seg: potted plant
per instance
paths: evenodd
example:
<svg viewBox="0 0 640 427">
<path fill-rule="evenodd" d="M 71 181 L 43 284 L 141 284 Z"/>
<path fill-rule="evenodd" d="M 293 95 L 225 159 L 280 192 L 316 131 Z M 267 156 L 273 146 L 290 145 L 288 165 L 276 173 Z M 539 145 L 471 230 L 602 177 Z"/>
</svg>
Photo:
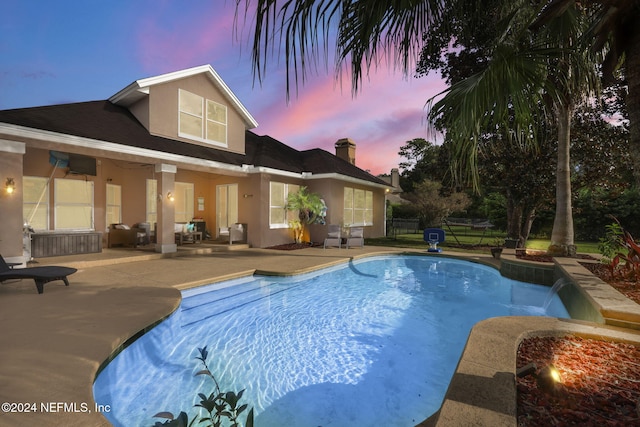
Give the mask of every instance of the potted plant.
<svg viewBox="0 0 640 427">
<path fill-rule="evenodd" d="M 495 259 L 499 259 L 501 255 L 503 249 L 504 243 L 504 239 L 498 238 L 494 239 L 494 244 L 492 248 L 491 246 L 491 253 L 492 255 Z"/>
<path fill-rule="evenodd" d="M 323 211 L 325 209 L 325 205 L 320 195 L 308 191 L 307 187 L 303 186 L 297 191 L 288 195 L 287 200 L 286 209 L 290 211 L 298 211 L 298 219 L 289 221 L 289 225 L 293 228 L 295 243 L 301 243 L 305 232 L 306 225 L 314 223 Z"/>
</svg>

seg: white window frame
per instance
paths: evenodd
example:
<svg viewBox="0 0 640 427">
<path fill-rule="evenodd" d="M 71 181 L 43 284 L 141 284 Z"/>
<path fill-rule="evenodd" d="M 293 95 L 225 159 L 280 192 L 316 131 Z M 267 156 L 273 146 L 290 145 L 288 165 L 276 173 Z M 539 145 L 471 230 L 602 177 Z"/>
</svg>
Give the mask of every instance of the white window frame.
<svg viewBox="0 0 640 427">
<path fill-rule="evenodd" d="M 33 228 L 36 231 L 45 231 L 49 230 L 49 181 L 46 177 L 24 176 L 23 179 L 23 221 Z M 31 196 L 31 188 L 35 192 L 33 199 L 26 197 L 28 193 Z"/>
<path fill-rule="evenodd" d="M 344 194 L 343 219 L 345 226 L 369 226 L 373 225 L 373 191 L 349 187 L 344 187 Z M 357 205 L 356 200 L 362 200 L 365 205 Z"/>
<path fill-rule="evenodd" d="M 213 145 L 224 147 L 228 147 L 228 110 L 226 106 L 215 101 L 207 99 L 191 92 L 179 88 L 178 113 L 178 136 L 189 139 L 207 143 Z M 200 134 L 198 135 L 189 133 L 182 130 L 182 115 L 189 116 L 200 120 Z M 198 113 L 182 109 L 182 102 L 187 96 L 199 99 L 200 103 L 200 112 Z M 214 139 L 214 135 L 209 135 L 209 124 L 223 127 L 222 138 Z M 223 121 L 216 120 L 216 117 L 212 114 L 212 110 L 220 108 L 223 113 Z"/>
<path fill-rule="evenodd" d="M 269 196 L 270 200 L 269 207 L 269 227 L 272 229 L 290 228 L 289 221 L 297 219 L 298 215 L 297 212 L 286 210 L 286 205 L 289 193 L 293 193 L 298 191 L 300 187 L 299 185 L 272 181 L 270 184 Z M 283 186 L 284 195 L 283 200 L 283 204 L 281 205 L 274 201 L 274 185 Z M 282 210 L 283 214 L 284 222 L 274 222 L 273 215 L 274 210 Z"/>
</svg>

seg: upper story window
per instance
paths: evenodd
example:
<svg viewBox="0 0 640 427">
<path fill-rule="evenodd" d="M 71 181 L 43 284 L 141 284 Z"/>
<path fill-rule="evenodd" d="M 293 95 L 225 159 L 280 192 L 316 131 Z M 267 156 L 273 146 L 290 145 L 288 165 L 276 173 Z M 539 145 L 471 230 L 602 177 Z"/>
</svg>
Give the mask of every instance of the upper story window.
<svg viewBox="0 0 640 427">
<path fill-rule="evenodd" d="M 179 89 L 179 136 L 219 145 L 227 146 L 227 110 L 226 106 L 187 91 Z"/>
</svg>

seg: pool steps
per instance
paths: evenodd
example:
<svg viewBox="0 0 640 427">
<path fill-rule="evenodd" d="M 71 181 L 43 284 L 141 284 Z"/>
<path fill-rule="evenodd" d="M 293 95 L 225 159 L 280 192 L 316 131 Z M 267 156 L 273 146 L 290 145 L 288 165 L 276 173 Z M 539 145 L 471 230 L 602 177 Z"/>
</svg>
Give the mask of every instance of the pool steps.
<svg viewBox="0 0 640 427">
<path fill-rule="evenodd" d="M 259 301 L 291 288 L 292 283 L 269 283 L 260 279 L 256 279 L 248 282 L 210 291 L 204 294 L 200 294 L 185 297 L 182 302 L 181 313 L 181 326 L 187 326 L 205 319 L 219 315 L 239 307 Z"/>
</svg>

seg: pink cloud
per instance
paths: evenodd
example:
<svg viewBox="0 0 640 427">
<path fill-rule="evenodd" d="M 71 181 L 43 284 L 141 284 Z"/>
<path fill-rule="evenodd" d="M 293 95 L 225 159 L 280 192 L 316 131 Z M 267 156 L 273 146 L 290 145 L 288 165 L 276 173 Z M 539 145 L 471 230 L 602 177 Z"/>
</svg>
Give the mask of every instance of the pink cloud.
<svg viewBox="0 0 640 427">
<path fill-rule="evenodd" d="M 339 89 L 331 76 L 317 78 L 304 87 L 297 98 L 287 107 L 274 108 L 275 102 L 263 116 L 261 111 L 253 111 L 261 125 L 256 131 L 261 134 L 265 133 L 299 149 L 305 149 L 317 147 L 333 152 L 333 145 L 338 138 L 349 137 L 357 143 L 357 165 L 375 174 L 388 173 L 390 169 L 397 166 L 401 159 L 397 154 L 400 146 L 409 140 L 419 137 L 428 138 L 429 134 L 425 120 L 425 102 L 445 87 L 439 78 L 425 78 L 406 81 L 399 75 L 386 75 L 382 72 L 371 76 L 370 81 L 364 84 L 362 92 L 352 99 L 349 88 Z"/>
<path fill-rule="evenodd" d="M 251 80 L 250 52 L 247 41 L 234 41 L 233 24 L 235 8 L 227 5 L 221 8 L 208 1 L 203 6 L 176 14 L 170 3 L 161 3 L 145 16 L 139 27 L 137 39 L 137 48 L 142 66 L 150 75 L 173 71 L 197 65 L 211 64 L 261 125 L 253 131 L 259 134 L 266 134 L 300 150 L 319 147 L 333 153 L 335 140 L 346 137 L 353 139 L 357 145 L 357 165 L 374 173 L 387 173 L 401 161 L 397 153 L 406 141 L 419 137 L 429 137 L 425 121 L 425 102 L 446 87 L 437 76 L 418 79 L 404 79 L 401 75 L 382 68 L 374 72 L 364 80 L 357 96 L 352 98 L 349 76 L 345 74 L 342 85 L 336 81 L 331 71 L 309 76 L 297 93 L 292 89 L 290 103 L 286 103 L 284 67 L 278 66 L 278 58 L 268 58 L 268 70 L 261 87 Z"/>
<path fill-rule="evenodd" d="M 215 62 L 219 60 L 228 60 L 229 53 L 228 48 L 232 42 L 233 9 L 216 7 L 215 2 L 207 2 L 197 7 L 185 8 L 177 15 L 173 4 L 160 3 L 146 14 L 139 24 L 136 41 L 137 45 L 138 56 L 144 69 L 154 73 L 170 72 L 197 65 L 211 63 L 215 68 Z M 237 59 L 237 53 L 233 59 Z"/>
</svg>

